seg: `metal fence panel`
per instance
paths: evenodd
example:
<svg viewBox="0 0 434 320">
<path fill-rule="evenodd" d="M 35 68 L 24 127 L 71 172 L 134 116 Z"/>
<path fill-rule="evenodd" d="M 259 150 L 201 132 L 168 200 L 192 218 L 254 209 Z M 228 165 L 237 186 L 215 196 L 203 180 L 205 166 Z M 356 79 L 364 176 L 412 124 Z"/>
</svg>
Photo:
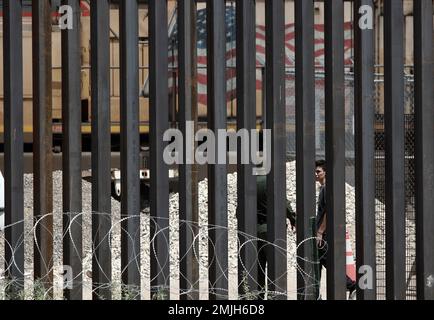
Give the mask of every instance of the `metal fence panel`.
<svg viewBox="0 0 434 320">
<path fill-rule="evenodd" d="M 314 24 L 314 0 L 295 0 L 295 25 L 285 25 L 285 0 L 265 1 L 265 27 L 255 25 L 257 7 L 255 0 L 239 0 L 227 7 L 224 0 L 206 1 L 206 9 L 198 11 L 194 0 L 178 0 L 178 39 L 172 39 L 173 24 L 168 21 L 169 2 L 126 0 L 118 3 L 120 8 L 121 164 L 121 267 L 124 295 L 139 299 L 142 290 L 149 290 L 153 299 L 169 298 L 169 289 L 177 286 L 170 282 L 173 253 L 179 247 L 180 265 L 180 295 L 182 299 L 198 299 L 200 278 L 197 252 L 208 244 L 210 299 L 227 299 L 234 287 L 229 284 L 230 269 L 228 229 L 230 222 L 227 172 L 232 169 L 222 162 L 228 155 L 219 148 L 225 143 L 217 132 L 235 123 L 227 111 L 228 101 L 237 102 L 237 128 L 251 131 L 259 123 L 255 113 L 257 104 L 263 103 L 263 129 L 271 130 L 271 153 L 262 155 L 271 163 L 271 172 L 267 175 L 268 231 L 268 299 L 284 299 L 288 296 L 287 259 L 286 199 L 288 194 L 285 160 L 296 159 L 297 245 L 312 234 L 315 208 L 314 159 L 325 155 L 327 162 L 327 213 L 328 253 L 327 299 L 345 299 L 345 236 L 348 189 L 355 188 L 357 268 L 368 265 L 374 273 L 372 290 L 359 288 L 357 299 L 434 299 L 434 259 L 429 248 L 434 240 L 433 198 L 434 152 L 432 141 L 434 121 L 432 0 L 414 0 L 414 66 L 404 67 L 403 0 L 384 1 L 385 78 L 374 67 L 374 30 L 359 28 L 360 6 L 374 6 L 373 0 L 354 0 L 354 23 L 344 23 L 344 0 L 325 1 L 325 28 Z M 86 200 L 82 195 L 82 165 L 81 31 L 83 5 L 90 4 L 92 100 L 92 258 L 93 298 L 110 299 L 113 293 L 112 264 L 114 260 L 111 217 L 110 162 L 110 31 L 111 1 L 62 0 L 55 3 L 71 6 L 73 10 L 72 29 L 62 29 L 62 129 L 63 264 L 72 268 L 73 287 L 62 291 L 67 299 L 83 299 L 83 235 L 82 215 Z M 33 54 L 33 100 L 34 230 L 34 278 L 51 288 L 57 248 L 53 248 L 52 157 L 52 95 L 50 1 L 10 1 L 1 2 L 3 26 L 5 206 L 6 228 L 5 256 L 10 297 L 19 298 L 24 290 L 24 271 L 28 266 L 24 256 L 24 242 L 32 240 L 26 232 L 23 139 L 23 16 L 32 8 Z M 208 239 L 199 236 L 196 171 L 185 152 L 179 171 L 179 241 L 177 248 L 170 247 L 169 220 L 176 215 L 169 200 L 169 171 L 164 159 L 166 143 L 162 139 L 169 126 L 169 106 L 179 101 L 178 126 L 187 139 L 187 122 L 197 119 L 197 96 L 208 109 L 208 126 L 216 135 L 215 163 L 208 164 Z M 141 287 L 141 254 L 148 254 L 146 248 L 140 248 L 142 194 L 140 178 L 139 87 L 139 60 L 138 45 L 146 42 L 139 35 L 139 7 L 149 9 L 149 110 L 151 247 L 150 256 L 151 289 Z M 257 236 L 257 188 L 252 163 L 242 164 L 241 144 L 238 140 L 237 189 L 238 246 L 242 246 L 238 258 L 238 294 L 241 299 L 258 288 L 257 250 L 256 241 L 248 242 Z M 298 248 L 297 298 L 317 299 L 315 275 L 318 269 L 309 259 L 317 253 L 312 240 Z M 325 65 L 317 59 L 317 38 L 325 39 Z M 202 89 L 197 88 L 197 48 L 208 63 L 200 62 Z M 184 150 L 196 142 L 183 140 Z M 256 101 L 262 84 L 263 101 Z M 196 38 L 196 24 L 200 24 L 200 37 Z M 354 48 L 348 49 L 348 40 L 354 40 Z M 170 115 L 175 126 L 176 112 Z M 295 66 L 290 58 L 295 50 Z M 207 26 L 207 45 L 203 40 Z M 175 84 L 179 70 L 179 88 Z M 350 173 L 355 165 L 355 179 Z"/>
</svg>

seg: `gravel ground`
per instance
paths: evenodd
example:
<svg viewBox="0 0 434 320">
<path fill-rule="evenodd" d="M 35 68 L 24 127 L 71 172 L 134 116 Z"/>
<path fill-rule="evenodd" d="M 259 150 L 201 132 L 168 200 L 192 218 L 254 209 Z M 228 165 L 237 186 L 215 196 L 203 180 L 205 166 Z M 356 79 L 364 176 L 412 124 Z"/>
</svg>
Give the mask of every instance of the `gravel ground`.
<svg viewBox="0 0 434 320">
<path fill-rule="evenodd" d="M 54 298 L 58 299 L 62 298 L 62 260 L 62 172 L 56 170 L 53 174 L 54 246 L 53 268 L 54 274 Z M 237 299 L 237 261 L 238 257 L 237 246 L 237 222 L 235 218 L 237 203 L 236 181 L 237 177 L 236 173 L 228 175 L 228 228 L 229 246 L 228 250 L 229 266 L 229 298 Z M 83 299 L 91 299 L 91 271 L 92 267 L 91 230 L 91 183 L 83 178 L 82 183 L 83 211 L 83 284 L 84 288 Z M 208 194 L 207 189 L 207 179 L 199 182 L 199 236 L 200 280 L 199 284 L 200 298 L 206 299 L 208 294 L 207 247 L 208 226 L 207 215 Z M 24 178 L 25 193 L 24 197 L 25 215 L 25 272 L 26 276 L 25 285 L 27 289 L 31 289 L 33 266 L 33 230 L 32 226 L 33 212 L 33 175 L 26 174 Z M 171 299 L 178 299 L 179 268 L 178 235 L 179 226 L 178 209 L 178 194 L 170 194 L 170 241 Z M 120 223 L 120 203 L 112 197 L 112 265 L 113 299 L 120 299 Z M 149 239 L 150 231 L 149 210 L 144 210 L 141 214 L 141 243 L 142 298 L 150 299 L 149 285 L 150 277 L 150 243 Z M 287 233 L 287 243 L 288 279 L 288 288 L 291 297 L 295 297 L 294 285 L 296 256 L 295 233 L 288 228 Z M 346 184 L 346 221 L 351 237 L 353 252 L 355 252 L 355 222 L 354 205 L 355 201 L 354 188 Z M 287 197 L 295 207 L 296 200 L 295 189 L 295 162 L 291 162 L 286 165 L 287 191 Z M 384 235 L 384 226 L 380 225 L 377 228 L 377 250 L 384 250 L 384 244 L 380 235 Z M 0 246 L 0 259 L 4 260 L 4 246 Z M 83 172 L 83 177 L 89 177 L 91 172 Z M 377 263 L 384 265 L 384 261 L 377 259 Z M 382 205 L 379 201 L 375 201 L 377 207 Z M 410 235 L 408 241 L 413 240 Z M 3 231 L 0 235 L 3 239 Z M 26 290 L 29 294 L 32 290 Z M 414 225 L 409 227 L 414 229 Z"/>
</svg>

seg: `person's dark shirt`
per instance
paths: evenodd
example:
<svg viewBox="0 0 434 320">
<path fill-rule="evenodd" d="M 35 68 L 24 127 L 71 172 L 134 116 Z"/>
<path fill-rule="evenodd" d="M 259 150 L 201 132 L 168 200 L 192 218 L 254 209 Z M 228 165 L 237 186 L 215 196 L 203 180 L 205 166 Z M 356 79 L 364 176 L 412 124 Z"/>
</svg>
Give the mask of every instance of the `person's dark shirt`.
<svg viewBox="0 0 434 320">
<path fill-rule="evenodd" d="M 326 193 L 325 195 L 326 190 L 325 189 L 325 185 L 323 185 L 320 190 L 318 198 L 317 207 L 316 224 L 317 230 L 318 230 L 323 220 L 326 208 Z"/>
<path fill-rule="evenodd" d="M 257 176 L 257 213 L 258 224 L 265 224 L 267 221 L 267 195 L 266 176 Z M 286 205 L 286 213 L 287 217 L 290 221 L 292 226 L 295 226 L 296 216 L 295 218 L 295 213 L 292 208 L 291 204 L 287 198 Z"/>
</svg>

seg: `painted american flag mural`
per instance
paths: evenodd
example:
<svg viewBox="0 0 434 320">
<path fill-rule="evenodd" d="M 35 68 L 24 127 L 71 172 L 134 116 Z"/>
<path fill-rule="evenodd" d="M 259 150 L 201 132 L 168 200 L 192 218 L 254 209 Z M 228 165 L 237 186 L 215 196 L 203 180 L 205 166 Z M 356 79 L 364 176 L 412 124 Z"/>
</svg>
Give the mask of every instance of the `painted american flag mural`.
<svg viewBox="0 0 434 320">
<path fill-rule="evenodd" d="M 228 101 L 236 98 L 236 18 L 235 6 L 226 6 L 226 59 L 227 97 Z M 200 104 L 207 105 L 206 87 L 207 83 L 207 74 L 206 70 L 207 62 L 207 52 L 206 48 L 207 44 L 206 9 L 202 9 L 197 11 L 197 42 L 198 64 L 198 99 Z M 262 86 L 262 77 L 261 68 L 265 66 L 265 25 L 256 25 L 256 51 L 257 79 L 256 84 L 257 90 L 261 90 Z M 295 28 L 294 24 L 287 24 L 285 27 L 285 49 L 286 57 L 285 62 L 287 70 L 295 67 Z M 324 25 L 314 25 L 315 31 L 315 39 L 314 43 L 315 47 L 315 63 L 318 71 L 324 71 L 324 52 L 325 48 L 324 33 Z M 344 24 L 344 45 L 345 65 L 352 65 L 353 46 L 352 43 L 352 25 L 349 21 Z M 170 35 L 169 44 L 169 67 L 173 69 L 177 69 L 177 26 L 175 25 Z M 287 81 L 287 96 L 294 94 L 293 81 Z M 170 72 L 169 83 L 170 88 L 173 88 L 174 79 L 173 78 L 176 73 Z M 293 75 L 287 74 L 287 80 L 293 80 Z"/>
</svg>

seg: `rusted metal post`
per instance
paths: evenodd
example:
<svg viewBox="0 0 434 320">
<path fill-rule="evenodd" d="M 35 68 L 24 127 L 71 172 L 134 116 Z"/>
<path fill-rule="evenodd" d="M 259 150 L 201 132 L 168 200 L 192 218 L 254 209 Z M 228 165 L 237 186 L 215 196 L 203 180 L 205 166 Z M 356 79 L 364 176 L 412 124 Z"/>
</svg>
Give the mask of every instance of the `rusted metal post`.
<svg viewBox="0 0 434 320">
<path fill-rule="evenodd" d="M 4 82 L 4 148 L 5 158 L 4 162 L 5 190 L 5 225 L 9 227 L 5 229 L 6 244 L 5 255 L 7 274 L 11 281 L 8 291 L 12 294 L 16 294 L 24 287 L 24 244 L 23 240 L 24 228 L 23 155 L 23 59 L 22 36 L 22 0 L 17 0 L 3 1 L 3 32 Z"/>
<path fill-rule="evenodd" d="M 385 95 L 384 107 L 385 121 L 385 182 L 386 234 L 386 300 L 398 300 L 405 299 L 406 293 L 405 268 L 405 225 L 405 151 L 404 146 L 405 142 L 404 119 L 404 48 L 403 37 L 404 25 L 403 4 L 402 0 L 384 1 L 384 27 Z"/>
<path fill-rule="evenodd" d="M 344 60 L 344 0 L 327 0 L 325 4 L 325 126 L 325 134 L 327 170 L 326 195 L 326 212 L 333 212 L 326 216 L 327 226 L 326 225 L 328 246 L 327 261 L 327 299 L 336 300 L 346 300 L 345 275 L 345 187 L 345 107 Z"/>
<path fill-rule="evenodd" d="M 140 198 L 139 157 L 140 144 L 139 125 L 139 99 L 138 54 L 138 7 L 137 0 L 125 0 L 120 3 L 120 51 L 121 73 L 121 184 L 122 191 L 121 196 L 121 216 L 124 220 L 122 224 L 121 243 L 122 248 L 121 259 L 123 284 L 139 299 L 141 275 L 140 270 Z"/>
<path fill-rule="evenodd" d="M 265 13 L 266 19 L 266 126 L 271 132 L 271 154 L 265 154 L 265 160 L 271 162 L 271 170 L 267 177 L 267 239 L 273 246 L 267 254 L 269 290 L 276 299 L 286 299 L 287 283 L 287 260 L 286 251 L 279 248 L 286 248 L 286 160 L 285 99 L 285 27 L 284 10 L 285 4 L 284 0 L 266 1 Z"/>
</svg>

